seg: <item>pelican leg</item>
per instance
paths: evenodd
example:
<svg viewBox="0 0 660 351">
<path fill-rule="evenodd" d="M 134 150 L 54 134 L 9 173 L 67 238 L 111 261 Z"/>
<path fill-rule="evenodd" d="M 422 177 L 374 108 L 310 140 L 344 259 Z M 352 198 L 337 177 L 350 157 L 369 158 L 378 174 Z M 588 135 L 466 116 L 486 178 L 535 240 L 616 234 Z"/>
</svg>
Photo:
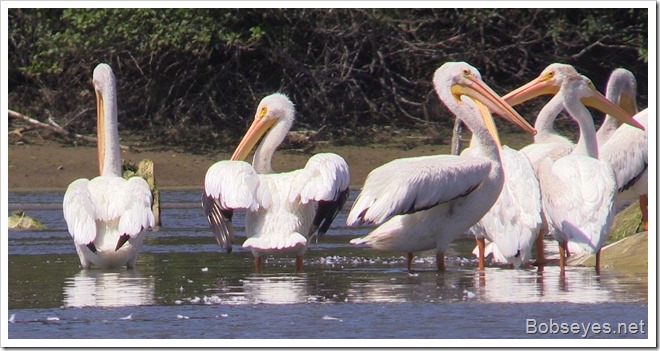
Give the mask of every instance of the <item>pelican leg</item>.
<svg viewBox="0 0 660 351">
<path fill-rule="evenodd" d="M 303 269 L 303 256 L 301 255 L 296 255 L 296 271 L 297 273 L 301 273 Z"/>
<path fill-rule="evenodd" d="M 436 260 L 437 268 L 438 272 L 445 272 L 446 270 L 444 259 L 444 252 L 442 252 L 438 251 L 436 254 Z"/>
<path fill-rule="evenodd" d="M 485 269 L 485 265 L 484 261 L 485 257 L 485 238 L 477 238 L 476 240 L 479 251 L 478 265 L 478 269 L 480 270 L 484 270 Z"/>
<path fill-rule="evenodd" d="M 648 197 L 646 194 L 641 196 L 639 201 L 640 207 L 642 214 L 642 219 L 645 231 L 648 231 Z"/>
<path fill-rule="evenodd" d="M 560 268 L 560 272 L 563 273 L 565 272 L 566 256 L 567 247 L 567 243 L 565 242 L 560 242 L 559 245 L 559 252 Z"/>
<path fill-rule="evenodd" d="M 542 228 L 539 232 L 537 237 L 535 241 L 536 251 L 536 264 L 539 265 L 543 265 L 547 262 L 545 258 L 544 251 L 544 243 L 543 238 L 544 240 L 545 230 L 543 229 Z"/>
<path fill-rule="evenodd" d="M 256 273 L 261 273 L 263 263 L 262 258 L 261 256 L 255 256 L 254 261 L 255 265 L 255 269 Z"/>
<path fill-rule="evenodd" d="M 600 257 L 601 249 L 598 249 L 596 253 L 596 261 L 595 266 L 596 274 L 600 274 Z"/>
<path fill-rule="evenodd" d="M 127 266 L 126 264 L 127 269 L 134 269 L 136 266 L 137 259 L 137 255 L 135 255 L 127 262 Z"/>
<path fill-rule="evenodd" d="M 408 252 L 407 255 L 407 268 L 409 273 L 412 273 L 412 263 L 414 256 L 413 252 Z"/>
</svg>

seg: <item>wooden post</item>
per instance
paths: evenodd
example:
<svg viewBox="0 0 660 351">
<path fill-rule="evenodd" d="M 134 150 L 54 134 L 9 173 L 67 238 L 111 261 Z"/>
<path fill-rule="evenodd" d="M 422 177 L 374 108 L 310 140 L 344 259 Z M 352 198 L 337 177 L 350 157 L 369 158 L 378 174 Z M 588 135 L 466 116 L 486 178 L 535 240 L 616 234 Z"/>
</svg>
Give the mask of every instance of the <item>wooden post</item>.
<svg viewBox="0 0 660 351">
<path fill-rule="evenodd" d="M 460 119 L 456 118 L 454 126 L 452 135 L 451 148 L 451 154 L 454 155 L 459 155 L 461 151 L 462 145 L 461 135 L 463 127 Z"/>
<path fill-rule="evenodd" d="M 160 198 L 159 189 L 157 188 L 154 169 L 154 165 L 153 161 L 148 159 L 144 159 L 139 163 L 138 168 L 136 175 L 143 177 L 147 182 L 152 192 L 153 200 L 152 206 L 152 210 L 154 215 L 155 223 L 155 229 L 161 227 L 160 204 Z"/>
</svg>

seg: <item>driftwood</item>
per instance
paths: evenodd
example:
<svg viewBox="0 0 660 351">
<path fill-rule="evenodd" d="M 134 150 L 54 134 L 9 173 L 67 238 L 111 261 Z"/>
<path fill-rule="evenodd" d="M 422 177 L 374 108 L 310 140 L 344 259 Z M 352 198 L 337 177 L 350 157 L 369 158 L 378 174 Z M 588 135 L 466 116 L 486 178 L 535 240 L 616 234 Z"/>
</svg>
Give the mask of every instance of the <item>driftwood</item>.
<svg viewBox="0 0 660 351">
<path fill-rule="evenodd" d="M 97 143 L 97 138 L 83 135 L 72 132 L 66 130 L 60 126 L 51 118 L 49 118 L 48 123 L 45 123 L 12 110 L 8 110 L 9 117 L 13 118 L 17 118 L 27 122 L 35 126 L 48 129 L 58 134 L 71 138 L 76 138 L 84 140 L 93 143 Z M 16 134 L 20 136 L 21 132 L 25 130 L 21 128 L 13 132 L 9 132 Z M 131 149 L 128 146 L 120 145 L 121 150 L 127 150 Z"/>
<path fill-rule="evenodd" d="M 463 127 L 462 126 L 462 121 L 456 117 L 452 135 L 451 148 L 451 154 L 454 155 L 459 155 L 461 151 L 462 146 L 462 142 L 461 135 Z"/>
<path fill-rule="evenodd" d="M 134 176 L 138 176 L 144 178 L 147 182 L 152 193 L 153 200 L 152 205 L 152 211 L 154 215 L 155 222 L 153 230 L 158 230 L 161 226 L 160 197 L 160 193 L 156 183 L 153 160 L 144 159 L 137 165 L 124 163 L 123 179 L 128 179 Z"/>
</svg>

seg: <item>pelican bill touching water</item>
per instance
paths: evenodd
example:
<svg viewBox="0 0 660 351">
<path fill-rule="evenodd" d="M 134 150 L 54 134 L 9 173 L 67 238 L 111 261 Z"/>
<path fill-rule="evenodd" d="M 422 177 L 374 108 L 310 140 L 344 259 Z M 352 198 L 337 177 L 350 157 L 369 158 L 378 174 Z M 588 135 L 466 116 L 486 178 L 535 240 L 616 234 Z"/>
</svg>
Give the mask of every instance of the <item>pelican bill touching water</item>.
<svg viewBox="0 0 660 351">
<path fill-rule="evenodd" d="M 450 243 L 478 221 L 494 203 L 499 195 L 504 181 L 499 152 L 499 141 L 489 109 L 532 133 L 536 132 L 529 124 L 482 81 L 479 73 L 474 67 L 462 62 L 449 62 L 436 69 L 433 80 L 434 88 L 440 99 L 475 135 L 483 154 L 477 157 L 442 155 L 397 159 L 373 170 L 368 176 L 361 192 L 355 201 L 347 219 L 348 226 L 362 223 L 381 224 L 366 236 L 350 240 L 354 244 L 364 244 L 380 251 L 402 251 L 407 253 L 407 267 L 410 272 L 414 252 L 436 249 L 436 262 L 438 271 L 445 271 L 444 253 Z"/>
<path fill-rule="evenodd" d="M 624 122 L 643 129 L 631 116 L 608 100 L 598 92 L 589 79 L 578 74 L 566 77 L 559 82 L 553 79 L 553 74 L 546 70 L 536 79 L 509 94 L 522 102 L 552 90 L 558 92 L 547 104 L 553 106 L 563 104 L 567 111 L 579 124 L 580 134 L 578 142 L 571 153 L 556 160 L 548 157 L 541 161 L 538 171 L 542 194 L 543 210 L 552 235 L 559 242 L 560 256 L 560 269 L 564 272 L 566 247 L 569 240 L 576 243 L 583 249 L 596 255 L 596 271 L 600 272 L 600 250 L 607 238 L 614 215 L 614 196 L 617 191 L 617 184 L 613 169 L 609 163 L 598 159 L 598 148 L 595 129 L 592 118 L 585 105 L 591 106 L 610 114 Z"/>
<path fill-rule="evenodd" d="M 232 156 L 231 160 L 219 161 L 208 169 L 205 179 L 205 190 L 202 196 L 202 204 L 211 227 L 219 244 L 231 253 L 234 233 L 231 221 L 234 210 L 247 210 L 245 227 L 247 239 L 242 246 L 251 250 L 255 258 L 255 270 L 260 273 L 263 265 L 262 254 L 270 252 L 290 252 L 296 254 L 296 271 L 302 271 L 304 254 L 311 238 L 323 236 L 348 198 L 350 176 L 348 166 L 342 157 L 333 153 L 323 153 L 312 156 L 303 169 L 282 173 L 274 173 L 271 164 L 273 154 L 291 127 L 295 117 L 294 105 L 286 95 L 275 93 L 262 99 L 258 107 L 252 124 Z M 255 151 L 252 165 L 243 161 L 263 136 L 263 139 Z"/>
<path fill-rule="evenodd" d="M 115 76 L 108 64 L 99 64 L 95 69 L 93 75 L 93 83 L 97 99 L 97 122 L 99 171 L 101 175 L 92 179 L 77 179 L 69 185 L 63 199 L 63 210 L 69 233 L 73 238 L 82 267 L 87 269 L 94 265 L 104 268 L 118 267 L 124 265 L 134 269 L 144 236 L 143 229 L 153 227 L 154 217 L 151 209 L 152 201 L 152 193 L 146 181 L 140 177 L 133 177 L 127 180 L 122 178 L 121 169 L 121 160 L 117 122 L 117 97 Z"/>
</svg>

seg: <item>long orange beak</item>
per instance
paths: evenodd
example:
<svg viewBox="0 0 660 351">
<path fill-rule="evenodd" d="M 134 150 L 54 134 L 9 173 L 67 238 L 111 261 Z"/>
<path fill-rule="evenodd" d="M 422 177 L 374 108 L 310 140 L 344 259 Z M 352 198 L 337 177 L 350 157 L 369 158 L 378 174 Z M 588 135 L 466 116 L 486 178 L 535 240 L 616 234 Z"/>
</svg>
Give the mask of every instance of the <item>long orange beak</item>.
<svg viewBox="0 0 660 351">
<path fill-rule="evenodd" d="M 633 118 L 631 114 L 625 111 L 620 107 L 609 100 L 590 84 L 590 88 L 592 89 L 593 95 L 581 99 L 581 102 L 586 106 L 595 108 L 604 113 L 611 115 L 621 122 L 643 130 L 645 130 L 644 126 L 642 125 Z"/>
<path fill-rule="evenodd" d="M 559 92 L 560 87 L 557 83 L 550 80 L 547 75 L 543 75 L 537 78 L 505 95 L 503 99 L 512 105 L 519 104 L 544 94 L 550 94 L 554 95 Z M 613 116 L 622 122 L 644 130 L 643 126 L 633 119 L 631 114 L 623 110 L 622 108 L 611 102 L 596 89 L 592 83 L 588 83 L 593 95 L 581 99 L 582 103 L 586 106 L 595 108 L 602 112 Z"/>
<path fill-rule="evenodd" d="M 231 160 L 244 160 L 266 132 L 276 123 L 277 119 L 268 119 L 262 114 L 255 117 L 255 119 L 232 155 Z"/>
<path fill-rule="evenodd" d="M 506 102 L 512 106 L 515 106 L 529 100 L 542 95 L 556 95 L 559 91 L 560 87 L 551 83 L 547 76 L 540 76 L 524 85 L 506 94 L 503 98 Z"/>
<path fill-rule="evenodd" d="M 635 97 L 625 93 L 623 93 L 620 97 L 619 102 L 619 106 L 630 115 L 635 115 L 639 112 Z"/>
<path fill-rule="evenodd" d="M 104 101 L 103 97 L 98 90 L 95 89 L 96 94 L 97 106 L 97 150 L 98 154 L 99 174 L 103 174 L 103 167 L 105 156 L 105 120 L 104 105 Z"/>
<path fill-rule="evenodd" d="M 482 118 L 491 135 L 495 140 L 499 142 L 494 122 L 490 113 L 486 113 L 482 107 L 479 107 L 479 104 L 483 104 L 491 111 L 522 128 L 523 130 L 532 134 L 536 134 L 536 130 L 516 111 L 508 104 L 488 86 L 482 81 L 473 77 L 465 77 L 469 83 L 465 84 L 455 83 L 451 88 L 453 94 L 457 97 L 464 95 L 473 99 L 477 104 L 481 112 Z"/>
</svg>

